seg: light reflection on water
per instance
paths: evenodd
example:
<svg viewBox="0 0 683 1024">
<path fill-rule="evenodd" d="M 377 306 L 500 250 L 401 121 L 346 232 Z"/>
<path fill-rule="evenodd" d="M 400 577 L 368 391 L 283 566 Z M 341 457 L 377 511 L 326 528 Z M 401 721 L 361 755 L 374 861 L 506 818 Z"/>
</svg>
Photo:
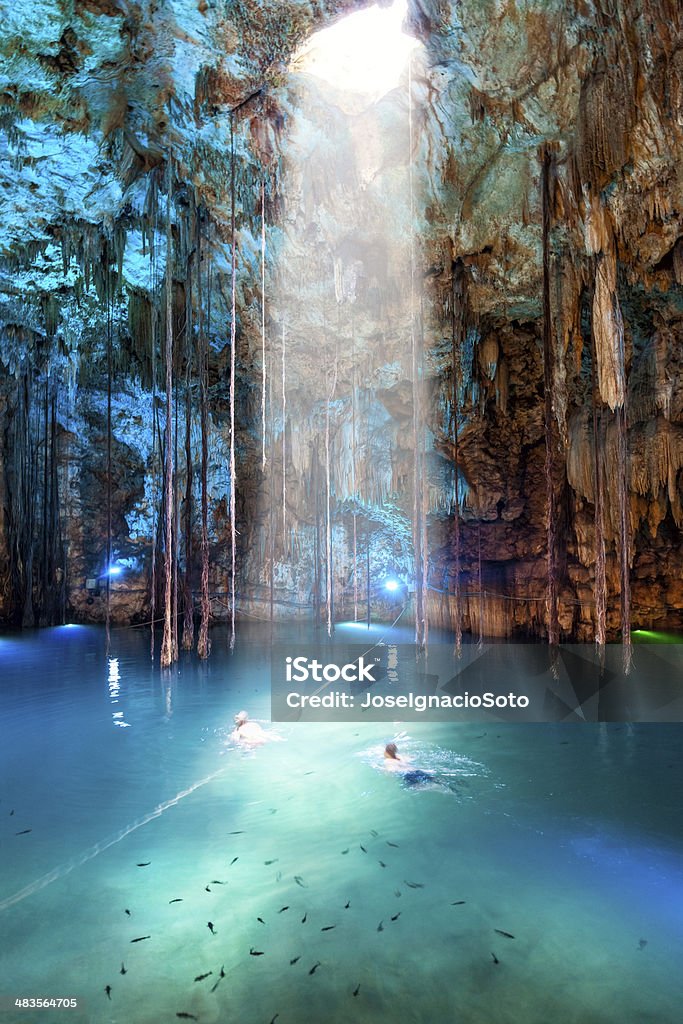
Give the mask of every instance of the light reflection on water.
<svg viewBox="0 0 683 1024">
<path fill-rule="evenodd" d="M 0 650 L 2 732 L 1 879 L 0 910 L 3 979 L 12 979 L 11 991 L 76 994 L 87 1004 L 69 1020 L 154 1022 L 187 1011 L 204 1020 L 291 1021 L 386 1021 L 400 1000 L 402 1021 L 522 1024 L 645 1021 L 672 1024 L 682 996 L 678 970 L 683 896 L 680 726 L 361 724 L 278 724 L 284 742 L 239 751 L 228 744 L 233 714 L 243 706 L 269 729 L 268 639 L 247 636 L 231 657 L 216 637 L 209 664 L 185 656 L 173 673 L 161 675 L 149 661 L 147 636 L 116 631 L 107 657 L 99 629 L 80 629 L 7 639 Z M 392 738 L 413 763 L 458 784 L 453 791 L 412 791 L 382 765 L 383 745 Z M 131 728 L 111 727 L 118 710 Z M 210 993 L 223 965 L 228 976 Z M 102 990 L 112 984 L 111 1004 Z"/>
</svg>

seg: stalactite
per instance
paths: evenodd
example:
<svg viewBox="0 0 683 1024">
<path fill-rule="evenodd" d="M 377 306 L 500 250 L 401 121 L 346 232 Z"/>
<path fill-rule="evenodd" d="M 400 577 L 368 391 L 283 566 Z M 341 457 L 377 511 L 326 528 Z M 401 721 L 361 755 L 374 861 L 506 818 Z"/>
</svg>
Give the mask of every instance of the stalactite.
<svg viewBox="0 0 683 1024">
<path fill-rule="evenodd" d="M 208 658 L 210 651 L 210 641 L 208 633 L 211 610 L 209 592 L 208 498 L 208 364 L 209 356 L 208 341 L 204 326 L 202 274 L 202 212 L 200 209 L 196 220 L 198 337 L 199 341 L 198 354 L 200 389 L 201 470 L 201 579 L 200 624 L 197 648 L 198 656 L 202 659 Z M 207 257 L 207 288 L 211 288 L 210 267 Z"/>
<path fill-rule="evenodd" d="M 179 652 L 178 637 L 179 607 L 178 594 L 179 587 L 180 513 L 178 494 L 178 411 L 179 407 L 177 379 L 174 383 L 174 404 L 173 449 L 173 521 L 172 540 L 173 562 L 172 589 L 172 614 L 171 618 L 172 626 L 171 636 L 172 648 L 172 661 L 177 661 Z"/>
<path fill-rule="evenodd" d="M 460 405 L 459 397 L 461 382 L 461 351 L 464 338 L 465 323 L 466 283 L 462 261 L 457 261 L 452 268 L 452 310 L 452 420 L 454 463 L 454 509 L 455 583 L 454 587 L 455 609 L 455 650 L 458 657 L 462 655 L 461 573 L 461 540 L 459 474 L 459 427 Z"/>
<path fill-rule="evenodd" d="M 183 583 L 183 629 L 181 642 L 183 650 L 192 650 L 194 642 L 194 615 L 192 581 L 193 577 L 193 539 L 192 528 L 193 506 L 193 463 L 191 438 L 192 418 L 193 327 L 192 306 L 192 260 L 188 261 L 185 288 L 185 299 L 186 303 L 185 318 L 185 471 L 186 475 L 184 505 L 184 541 L 185 567 Z"/>
<path fill-rule="evenodd" d="M 230 122 L 231 160 L 231 316 L 230 339 L 231 348 L 230 365 L 230 526 L 231 548 L 230 606 L 230 649 L 234 649 L 235 641 L 236 566 L 236 479 L 235 444 L 236 330 L 236 221 L 234 114 L 232 112 Z"/>
<path fill-rule="evenodd" d="M 282 522 L 283 544 L 283 555 L 286 556 L 287 550 L 286 525 L 286 497 L 287 493 L 286 482 L 286 364 L 286 327 L 284 321 L 282 325 L 281 348 L 281 387 L 282 409 Z"/>
<path fill-rule="evenodd" d="M 331 515 L 331 487 L 330 464 L 330 405 L 333 400 L 336 391 L 338 370 L 336 356 L 332 376 L 332 381 L 328 391 L 325 420 L 325 471 L 326 503 L 325 519 L 326 527 L 326 586 L 327 632 L 331 637 L 333 629 L 333 561 Z"/>
<path fill-rule="evenodd" d="M 357 452 L 356 429 L 356 411 L 357 397 L 355 331 L 355 322 L 352 310 L 351 315 L 351 339 L 352 375 L 351 386 L 352 408 L 352 457 L 351 464 L 352 478 L 353 518 L 353 584 L 354 622 L 358 621 L 358 565 L 357 542 L 357 505 L 358 501 L 356 463 Z"/>
<path fill-rule="evenodd" d="M 269 409 L 269 414 L 270 429 L 269 433 L 270 445 L 270 472 L 269 501 L 269 561 L 270 577 L 269 581 L 270 587 L 270 614 L 271 630 L 274 617 L 274 588 L 275 556 L 275 461 L 273 454 L 275 435 L 275 418 L 273 398 L 273 367 L 274 355 L 271 350 L 270 359 L 270 371 L 268 375 Z"/>
<path fill-rule="evenodd" d="M 545 402 L 544 406 L 546 507 L 547 561 L 547 596 L 548 640 L 551 648 L 555 648 L 559 642 L 558 598 L 557 519 L 554 454 L 555 440 L 555 420 L 553 410 L 553 353 L 552 334 L 553 330 L 550 299 L 550 227 L 551 205 L 550 189 L 553 170 L 553 155 L 548 147 L 544 147 L 542 154 L 542 173 L 541 177 L 543 256 L 543 357 Z"/>
<path fill-rule="evenodd" d="M 168 668 L 173 660 L 172 589 L 173 563 L 173 455 L 172 436 L 173 414 L 172 404 L 173 390 L 173 320 L 172 231 L 171 214 L 173 179 L 172 157 L 169 153 L 167 169 L 167 213 L 166 236 L 166 279 L 165 283 L 166 299 L 165 356 L 165 397 L 166 401 L 164 482 L 165 504 L 165 528 L 164 532 L 165 548 L 164 623 L 160 662 L 162 668 Z"/>
<path fill-rule="evenodd" d="M 155 649 L 156 591 L 157 587 L 156 572 L 157 540 L 158 530 L 156 490 L 157 474 L 157 433 L 156 429 L 157 409 L 157 362 L 156 358 L 158 327 L 157 304 L 153 300 L 152 307 L 151 336 L 151 374 L 152 378 L 151 391 L 152 452 L 151 457 L 152 493 L 152 521 L 151 526 L 152 536 L 150 582 L 150 659 L 154 659 Z M 156 263 L 153 251 L 150 251 L 150 266 L 151 288 L 154 297 L 157 289 L 156 274 Z"/>
<path fill-rule="evenodd" d="M 484 597 L 481 550 L 481 522 L 478 522 L 478 534 L 477 538 L 478 548 L 478 587 L 479 601 L 478 616 L 479 620 L 478 641 L 478 649 L 482 651 L 484 642 Z"/>
<path fill-rule="evenodd" d="M 107 350 L 107 460 L 106 464 L 107 484 L 107 498 L 106 573 L 106 651 L 108 655 L 110 648 L 110 617 L 111 587 L 112 541 L 112 367 L 113 327 L 113 307 L 112 280 L 109 263 L 109 257 L 107 248 L 105 267 L 107 278 L 106 306 L 107 310 L 106 342 Z"/>
<path fill-rule="evenodd" d="M 617 497 L 620 516 L 620 565 L 621 587 L 621 626 L 623 653 L 623 668 L 626 675 L 630 672 L 632 660 L 631 619 L 630 554 L 630 499 L 628 483 L 628 447 L 626 417 L 626 409 L 622 406 L 616 410 L 617 424 L 617 433 L 618 471 L 619 491 Z"/>
<path fill-rule="evenodd" d="M 261 186 L 261 318 L 262 378 L 261 401 L 262 436 L 262 468 L 265 469 L 266 463 L 266 331 L 266 288 L 265 284 L 266 274 L 266 235 L 265 212 L 265 178 Z"/>
<path fill-rule="evenodd" d="M 592 417 L 594 464 L 594 529 L 595 533 L 594 548 L 595 570 L 594 596 L 595 600 L 595 639 L 601 665 L 604 661 L 606 637 L 606 572 L 602 470 L 602 454 L 604 450 L 604 431 L 600 429 L 598 414 L 598 388 L 595 364 L 595 342 L 591 331 L 592 377 Z"/>
</svg>

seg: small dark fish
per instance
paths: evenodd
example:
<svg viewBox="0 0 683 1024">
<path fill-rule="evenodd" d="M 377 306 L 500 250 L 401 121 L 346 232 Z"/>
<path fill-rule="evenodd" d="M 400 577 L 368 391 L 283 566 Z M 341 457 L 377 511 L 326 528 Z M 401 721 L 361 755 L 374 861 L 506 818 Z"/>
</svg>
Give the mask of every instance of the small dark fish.
<svg viewBox="0 0 683 1024">
<path fill-rule="evenodd" d="M 277 813 L 277 808 L 271 808 L 270 810 L 269 808 L 269 813 L 272 815 L 276 813 Z"/>
<path fill-rule="evenodd" d="M 493 959 L 494 964 L 498 965 L 500 962 L 496 956 L 495 953 L 491 952 L 491 955 Z"/>
<path fill-rule="evenodd" d="M 569 745 L 569 741 L 562 741 L 561 740 L 560 745 Z"/>
<path fill-rule="evenodd" d="M 176 1017 L 183 1019 L 188 1019 L 196 1021 L 199 1019 L 195 1015 L 185 1012 L 176 1012 Z"/>
<path fill-rule="evenodd" d="M 276 874 L 276 882 L 280 883 L 282 876 L 282 872 L 280 871 L 279 870 Z"/>
<path fill-rule="evenodd" d="M 495 928 L 494 931 L 498 934 L 502 936 L 506 937 L 510 939 L 514 939 L 516 937 L 510 933 L 506 931 Z"/>
<path fill-rule="evenodd" d="M 300 960 L 301 956 L 299 955 L 294 958 L 290 960 L 290 965 L 294 965 L 295 964 Z"/>
<path fill-rule="evenodd" d="M 244 830 L 240 830 L 236 831 L 233 831 L 227 834 L 229 835 L 233 835 L 244 834 Z"/>
<path fill-rule="evenodd" d="M 350 901 L 347 901 L 345 905 L 344 909 L 349 909 L 350 907 Z"/>
<path fill-rule="evenodd" d="M 208 923 L 207 921 L 207 926 L 212 934 L 212 935 L 216 935 L 217 934 L 214 927 L 213 923 L 210 921 Z"/>
<path fill-rule="evenodd" d="M 199 975 L 194 978 L 194 982 L 200 982 L 204 980 L 208 977 L 214 973 L 211 971 L 204 973 Z"/>
<path fill-rule="evenodd" d="M 279 1013 L 276 1013 L 273 1017 L 270 1022 L 270 1024 L 275 1024 L 276 1021 L 279 1016 Z"/>
<path fill-rule="evenodd" d="M 386 844 L 394 848 L 399 848 L 399 844 L 394 843 L 389 841 L 386 841 Z"/>
<path fill-rule="evenodd" d="M 250 955 L 255 956 L 260 956 L 265 955 L 264 951 L 260 951 L 256 950 L 252 947 L 250 949 Z"/>
<path fill-rule="evenodd" d="M 356 997 L 357 997 L 360 989 L 360 982 L 353 992 L 353 996 Z"/>
<path fill-rule="evenodd" d="M 315 771 L 311 771 L 304 773 L 304 777 L 314 774 L 315 774 Z"/>
<path fill-rule="evenodd" d="M 417 883 L 404 880 L 405 884 L 409 887 L 413 889 L 424 888 L 424 884 L 422 883 Z"/>
<path fill-rule="evenodd" d="M 395 921 L 401 916 L 401 912 L 396 913 L 398 914 L 392 916 L 390 920 Z"/>
<path fill-rule="evenodd" d="M 290 910 L 289 905 L 285 905 L 277 912 L 280 913 L 287 911 L 289 908 Z"/>
<path fill-rule="evenodd" d="M 111 992 L 112 990 L 110 985 L 106 985 L 104 990 L 109 1000 L 111 1000 Z"/>
<path fill-rule="evenodd" d="M 349 853 L 349 848 L 345 849 L 346 850 L 341 851 L 342 855 L 345 855 Z"/>
<path fill-rule="evenodd" d="M 304 916 L 301 920 L 301 924 L 306 923 L 307 919 L 307 912 L 305 912 Z"/>
<path fill-rule="evenodd" d="M 15 814 L 15 810 L 13 809 L 9 812 L 9 816 L 13 816 Z"/>
<path fill-rule="evenodd" d="M 125 911 L 124 911 L 127 916 L 131 916 L 131 912 L 130 909 L 126 908 Z"/>
<path fill-rule="evenodd" d="M 378 862 L 382 868 L 386 868 L 387 866 L 382 860 L 378 860 Z"/>
<path fill-rule="evenodd" d="M 20 835 L 28 834 L 28 833 L 32 832 L 32 828 L 28 828 L 21 831 L 16 832 L 15 835 L 19 836 Z"/>
<path fill-rule="evenodd" d="M 218 978 L 214 984 L 212 986 L 210 990 L 211 993 L 214 993 L 218 987 L 220 983 L 221 978 Z"/>
<path fill-rule="evenodd" d="M 294 879 L 297 884 L 301 887 L 302 887 L 306 888 L 307 887 L 304 882 L 302 876 L 294 876 Z"/>
<path fill-rule="evenodd" d="M 279 858 L 275 858 L 273 859 L 267 860 L 263 863 L 267 866 L 269 866 L 275 863 L 279 860 Z"/>
<path fill-rule="evenodd" d="M 384 930 L 383 921 L 380 921 L 379 925 L 377 927 L 377 932 L 381 932 Z"/>
<path fill-rule="evenodd" d="M 181 898 L 175 898 L 169 901 L 169 905 L 172 904 L 179 902 L 181 902 L 184 900 Z"/>
<path fill-rule="evenodd" d="M 310 974 L 308 975 L 313 975 L 317 969 L 321 964 L 321 962 L 316 962 L 311 968 L 308 973 Z"/>
<path fill-rule="evenodd" d="M 126 969 L 124 964 L 122 961 L 120 972 L 118 972 L 122 975 L 124 975 L 127 973 L 127 969 Z"/>
<path fill-rule="evenodd" d="M 647 945 L 648 941 L 642 938 L 639 941 L 638 949 L 640 950 L 644 949 Z"/>
<path fill-rule="evenodd" d="M 260 917 L 257 917 L 257 921 L 264 925 L 267 923 Z"/>
<path fill-rule="evenodd" d="M 402 895 L 400 890 L 396 889 L 395 891 L 394 889 L 394 894 L 398 899 Z"/>
<path fill-rule="evenodd" d="M 231 866 L 240 858 L 237 856 L 235 857 L 234 857 L 229 866 Z"/>
<path fill-rule="evenodd" d="M 483 738 L 487 735 L 486 731 L 484 734 L 481 734 L 473 738 L 478 739 Z"/>
<path fill-rule="evenodd" d="M 221 979 L 225 977 L 226 976 L 225 974 L 224 965 L 222 965 L 219 976 Z"/>
<path fill-rule="evenodd" d="M 148 866 L 152 863 L 150 862 L 140 862 L 142 863 L 137 863 L 137 865 L 135 866 L 142 867 Z"/>
<path fill-rule="evenodd" d="M 151 938 L 150 934 L 145 936 L 139 937 L 138 937 L 131 940 L 131 943 L 136 943 Z"/>
<path fill-rule="evenodd" d="M 367 853 L 367 849 L 361 844 L 358 845 L 360 845 L 360 849 L 365 853 Z"/>
<path fill-rule="evenodd" d="M 336 924 L 332 926 L 325 926 L 320 929 L 322 932 L 326 932 L 332 930 L 336 928 Z"/>
<path fill-rule="evenodd" d="M 205 887 L 205 891 L 210 892 L 212 891 L 208 884 Z"/>
<path fill-rule="evenodd" d="M 377 837 L 379 833 L 375 830 L 374 829 L 370 831 L 370 833 L 373 837 Z"/>
<path fill-rule="evenodd" d="M 223 881 L 217 880 L 212 880 L 210 884 L 215 885 L 224 885 L 229 883 Z"/>
</svg>

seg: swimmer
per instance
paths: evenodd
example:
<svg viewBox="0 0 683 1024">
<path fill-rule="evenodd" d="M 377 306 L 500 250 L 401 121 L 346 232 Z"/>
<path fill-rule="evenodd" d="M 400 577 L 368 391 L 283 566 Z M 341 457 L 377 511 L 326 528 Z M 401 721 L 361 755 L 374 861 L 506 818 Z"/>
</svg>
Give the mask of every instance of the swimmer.
<svg viewBox="0 0 683 1024">
<path fill-rule="evenodd" d="M 257 722 L 250 722 L 247 711 L 241 711 L 234 716 L 235 728 L 231 735 L 231 740 L 250 746 L 255 746 L 260 745 L 266 742 L 268 738 L 267 734 Z"/>
<path fill-rule="evenodd" d="M 385 766 L 388 770 L 398 771 L 403 774 L 403 782 L 406 786 L 413 787 L 435 782 L 440 783 L 440 780 L 433 775 L 420 769 L 410 768 L 410 761 L 402 758 L 398 755 L 398 750 L 397 746 L 393 741 L 386 745 L 384 750 Z"/>
</svg>

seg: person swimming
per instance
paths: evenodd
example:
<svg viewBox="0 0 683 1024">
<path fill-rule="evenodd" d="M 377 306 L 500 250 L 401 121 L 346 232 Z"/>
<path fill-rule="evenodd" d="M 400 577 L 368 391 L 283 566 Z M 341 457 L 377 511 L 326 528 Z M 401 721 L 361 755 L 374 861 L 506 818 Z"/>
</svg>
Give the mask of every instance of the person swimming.
<svg viewBox="0 0 683 1024">
<path fill-rule="evenodd" d="M 234 716 L 235 727 L 231 735 L 231 739 L 242 744 L 250 746 L 260 745 L 266 742 L 268 738 L 267 734 L 259 724 L 250 720 L 247 712 L 243 710 Z"/>
<path fill-rule="evenodd" d="M 406 786 L 413 787 L 440 781 L 435 776 L 420 769 L 408 767 L 411 762 L 401 758 L 398 753 L 398 749 L 396 743 L 390 742 L 386 744 L 384 752 L 385 764 L 385 768 L 402 773 L 403 782 Z"/>
</svg>

